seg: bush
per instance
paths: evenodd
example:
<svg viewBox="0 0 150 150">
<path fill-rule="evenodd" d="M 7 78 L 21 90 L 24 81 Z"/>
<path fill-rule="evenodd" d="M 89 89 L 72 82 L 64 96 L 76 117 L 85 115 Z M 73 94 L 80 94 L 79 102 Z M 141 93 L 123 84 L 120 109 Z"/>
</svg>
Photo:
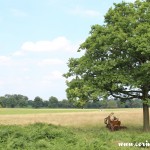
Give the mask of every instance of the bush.
<svg viewBox="0 0 150 150">
<path fill-rule="evenodd" d="M 118 145 L 118 142 L 146 142 L 146 140 L 150 139 L 150 134 L 148 133 L 144 133 L 138 129 L 129 128 L 128 130 L 113 132 L 111 132 L 105 128 L 102 128 L 98 126 L 92 127 L 88 127 L 76 128 L 57 126 L 49 124 L 36 123 L 31 125 L 25 126 L 14 126 L 16 125 L 10 126 L 0 126 L 0 149 L 13 150 L 20 150 L 24 149 L 26 150 L 30 149 L 35 150 L 69 150 L 109 150 L 111 147 L 111 150 L 120 150 L 120 147 Z M 128 150 L 137 149 L 137 147 L 121 147 L 123 149 Z"/>
</svg>

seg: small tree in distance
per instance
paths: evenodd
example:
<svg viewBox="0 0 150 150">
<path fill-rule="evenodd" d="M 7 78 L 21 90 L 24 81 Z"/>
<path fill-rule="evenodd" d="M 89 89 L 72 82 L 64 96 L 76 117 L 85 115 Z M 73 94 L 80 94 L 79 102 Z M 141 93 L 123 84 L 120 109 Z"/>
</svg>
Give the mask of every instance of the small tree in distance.
<svg viewBox="0 0 150 150">
<path fill-rule="evenodd" d="M 52 96 L 49 98 L 48 107 L 53 108 L 58 108 L 58 99 L 56 97 Z"/>
<path fill-rule="evenodd" d="M 43 102 L 42 97 L 41 99 L 38 95 L 37 97 L 35 97 L 33 104 L 34 109 L 35 108 L 39 108 L 43 107 Z"/>
</svg>

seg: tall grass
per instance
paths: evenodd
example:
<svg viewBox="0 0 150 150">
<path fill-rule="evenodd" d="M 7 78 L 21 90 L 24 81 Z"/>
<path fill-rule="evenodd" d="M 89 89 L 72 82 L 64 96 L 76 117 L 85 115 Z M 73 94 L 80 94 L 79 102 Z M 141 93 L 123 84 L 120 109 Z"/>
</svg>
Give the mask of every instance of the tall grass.
<svg viewBox="0 0 150 150">
<path fill-rule="evenodd" d="M 115 132 L 111 132 L 109 131 L 104 127 L 95 126 L 75 128 L 73 127 L 65 127 L 46 124 L 38 123 L 26 126 L 0 126 L 0 149 L 5 150 L 134 150 L 143 149 L 140 147 L 119 147 L 118 144 L 120 142 L 145 142 L 145 141 L 150 139 L 150 134 L 148 133 L 144 133 L 140 130 L 140 127 L 136 128 L 129 128 L 128 130 L 124 130 Z"/>
<path fill-rule="evenodd" d="M 69 126 L 74 126 L 79 127 L 89 125 L 95 125 L 104 126 L 104 118 L 108 116 L 109 115 L 112 110 L 121 121 L 123 123 L 121 124 L 126 126 L 131 125 L 135 126 L 138 125 L 142 125 L 143 120 L 142 119 L 142 109 L 118 109 L 108 110 L 108 109 L 101 111 L 97 109 L 91 110 L 92 109 L 85 110 L 87 109 L 36 109 L 0 109 L 0 124 L 7 125 L 12 125 L 16 124 L 21 125 L 33 124 L 38 122 L 58 125 Z"/>
</svg>

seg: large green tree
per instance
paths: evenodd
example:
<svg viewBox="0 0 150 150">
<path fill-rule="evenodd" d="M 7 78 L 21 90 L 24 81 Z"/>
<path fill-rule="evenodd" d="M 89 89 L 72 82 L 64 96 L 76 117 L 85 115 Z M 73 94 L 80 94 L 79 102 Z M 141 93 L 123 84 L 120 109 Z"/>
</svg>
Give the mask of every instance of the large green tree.
<svg viewBox="0 0 150 150">
<path fill-rule="evenodd" d="M 68 87 L 67 92 L 68 99 L 82 103 L 86 101 L 91 99 L 93 100 L 101 98 L 101 96 L 111 95 L 116 98 L 121 98 L 122 100 L 133 99 L 141 99 L 143 102 L 143 120 L 144 130 L 149 130 L 149 107 L 148 103 L 150 96 L 150 1 L 143 1 L 137 0 L 133 3 L 129 3 L 123 2 L 115 5 L 109 9 L 105 16 L 104 25 L 93 25 L 91 28 L 90 35 L 80 47 L 78 51 L 84 51 L 84 55 L 79 58 L 70 58 L 68 64 L 69 70 L 64 76 L 67 78 L 72 77 L 67 82 Z"/>
</svg>

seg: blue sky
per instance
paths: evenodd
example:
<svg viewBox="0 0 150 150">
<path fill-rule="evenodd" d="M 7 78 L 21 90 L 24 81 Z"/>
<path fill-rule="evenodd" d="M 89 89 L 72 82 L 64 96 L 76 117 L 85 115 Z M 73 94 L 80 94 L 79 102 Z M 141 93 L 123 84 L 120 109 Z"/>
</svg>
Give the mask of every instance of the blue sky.
<svg viewBox="0 0 150 150">
<path fill-rule="evenodd" d="M 80 44 L 88 37 L 91 26 L 95 24 L 103 24 L 104 16 L 113 3 L 118 3 L 123 0 L 104 0 L 106 1 L 98 0 L 42 0 L 1 0 L 0 3 L 0 68 L 0 96 L 7 94 L 20 94 L 28 96 L 30 100 L 33 99 L 38 96 L 47 101 L 50 96 L 56 96 L 60 100 L 66 98 L 65 88 L 66 89 L 65 79 L 61 75 L 68 71 L 67 64 L 69 57 L 78 57 L 81 55 L 76 52 Z M 125 0 L 128 2 L 132 2 L 135 0 Z"/>
</svg>

